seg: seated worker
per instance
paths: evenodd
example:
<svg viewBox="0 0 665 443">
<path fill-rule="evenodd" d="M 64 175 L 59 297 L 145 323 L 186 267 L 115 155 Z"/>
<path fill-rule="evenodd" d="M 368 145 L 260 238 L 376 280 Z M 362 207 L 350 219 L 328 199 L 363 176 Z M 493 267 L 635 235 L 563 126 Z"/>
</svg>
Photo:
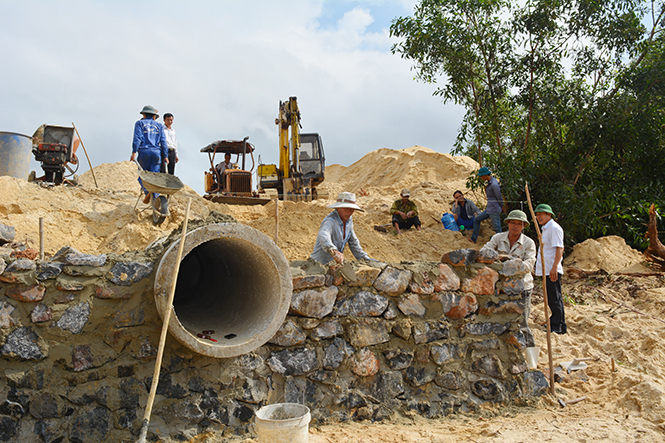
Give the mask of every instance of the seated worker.
<svg viewBox="0 0 665 443">
<path fill-rule="evenodd" d="M 421 229 L 421 223 L 418 217 L 417 207 L 415 202 L 409 200 L 410 194 L 408 189 L 404 188 L 400 193 L 401 199 L 396 200 L 391 207 L 390 212 L 392 215 L 392 225 L 396 228 L 397 234 L 401 234 L 401 229 L 409 229 L 410 227 L 415 225 L 419 232 Z"/>
<path fill-rule="evenodd" d="M 454 192 L 454 202 L 452 208 L 452 214 L 459 227 L 464 227 L 464 229 L 473 229 L 474 218 L 480 211 L 476 205 L 472 201 L 465 199 L 463 193 L 458 190 Z"/>
<path fill-rule="evenodd" d="M 525 213 L 520 210 L 513 210 L 508 215 L 505 220 L 508 226 L 508 232 L 504 232 L 493 235 L 491 239 L 481 248 L 480 252 L 489 249 L 497 252 L 499 261 L 513 260 L 517 259 L 521 260 L 521 268 L 517 268 L 522 277 L 524 288 L 522 294 L 522 298 L 524 305 L 523 318 L 520 323 L 520 329 L 525 337 L 526 347 L 535 347 L 534 339 L 531 331 L 528 326 L 528 319 L 530 315 L 531 301 L 531 295 L 533 288 L 533 278 L 531 272 L 536 261 L 536 247 L 534 241 L 522 233 L 523 229 L 529 224 Z"/>
<path fill-rule="evenodd" d="M 347 192 L 341 192 L 338 196 L 336 202 L 329 206 L 335 210 L 325 217 L 321 224 L 316 240 L 315 246 L 310 258 L 322 264 L 326 264 L 334 260 L 336 263 L 341 264 L 344 262 L 344 247 L 348 244 L 351 251 L 356 259 L 360 259 L 371 260 L 362 248 L 355 234 L 353 227 L 352 215 L 355 210 L 365 211 L 357 206 L 355 194 Z"/>
<path fill-rule="evenodd" d="M 233 169 L 233 165 L 231 162 L 231 153 L 225 153 L 224 157 L 224 161 L 217 164 L 215 168 L 218 174 L 219 188 L 221 189 L 225 188 L 226 182 L 224 175 L 224 171 L 228 169 Z"/>
</svg>

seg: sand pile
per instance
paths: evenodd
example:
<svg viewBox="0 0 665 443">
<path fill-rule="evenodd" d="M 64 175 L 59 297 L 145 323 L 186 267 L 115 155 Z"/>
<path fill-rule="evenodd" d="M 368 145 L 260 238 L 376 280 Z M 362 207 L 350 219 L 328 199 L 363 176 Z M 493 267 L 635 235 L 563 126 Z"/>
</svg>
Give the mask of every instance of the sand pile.
<svg viewBox="0 0 665 443">
<path fill-rule="evenodd" d="M 457 415 L 434 421 L 419 416 L 399 417 L 389 423 L 350 423 L 310 427 L 310 441 L 416 442 L 481 441 L 506 442 L 541 441 L 576 442 L 626 441 L 659 442 L 665 440 L 665 353 L 662 340 L 665 335 L 665 279 L 655 276 L 640 278 L 610 274 L 589 280 L 563 280 L 569 335 L 552 335 L 553 361 L 557 364 L 578 357 L 593 357 L 586 372 L 574 374 L 556 385 L 558 398 L 571 399 L 586 396 L 585 400 L 562 409 L 553 397 L 544 397 L 537 403 L 520 407 L 490 408 L 481 417 Z M 406 260 L 439 260 L 443 253 L 459 248 L 478 247 L 493 233 L 485 223 L 478 246 L 469 242 L 460 232 L 445 231 L 439 221 L 442 213 L 450 210 L 453 190 L 465 188 L 466 177 L 479 166 L 470 158 L 449 156 L 416 146 L 402 150 L 379 149 L 350 166 L 330 165 L 321 191 L 328 191 L 331 199 L 308 203 L 280 202 L 278 244 L 289 260 L 306 259 L 311 252 L 321 219 L 332 210 L 327 208 L 339 191 L 368 192 L 357 200 L 366 211 L 354 214 L 355 229 L 366 251 L 375 259 L 391 262 Z M 140 201 L 135 164 L 124 162 L 94 167 L 97 188 L 90 171 L 79 178 L 80 187 L 45 187 L 8 177 L 0 177 L 0 223 L 16 227 L 16 239 L 39 247 L 39 217 L 44 217 L 46 254 L 52 254 L 66 244 L 86 253 L 118 252 L 143 249 L 156 240 L 167 235 L 183 221 L 187 198 L 192 197 L 191 220 L 203 219 L 213 210 L 232 216 L 274 238 L 275 232 L 275 202 L 262 206 L 230 206 L 208 202 L 188 187 L 170 197 L 171 216 L 160 226 L 153 226 L 151 213 Z M 601 269 L 611 273 L 641 268 L 642 255 L 617 237 L 607 237 L 578 244 L 564 263 L 590 272 Z M 423 220 L 423 232 L 411 230 L 399 236 L 375 231 L 372 226 L 391 222 L 388 209 L 403 187 L 409 188 Z M 534 294 L 530 322 L 537 344 L 541 347 L 540 370 L 547 369 L 546 334 L 538 325 L 544 322 L 543 299 L 538 286 Z M 195 438 L 192 442 L 228 441 L 228 436 L 212 436 L 208 439 Z M 483 205 L 484 196 L 467 193 L 467 197 Z M 616 361 L 616 372 L 610 370 L 611 357 Z"/>
<path fill-rule="evenodd" d="M 599 239 L 588 239 L 581 243 L 574 246 L 572 253 L 564 260 L 564 265 L 574 267 L 586 271 L 594 271 L 603 270 L 609 273 L 622 272 L 646 272 L 649 270 L 644 264 L 645 258 L 642 254 L 628 246 L 623 238 L 616 236 L 607 236 Z"/>
</svg>

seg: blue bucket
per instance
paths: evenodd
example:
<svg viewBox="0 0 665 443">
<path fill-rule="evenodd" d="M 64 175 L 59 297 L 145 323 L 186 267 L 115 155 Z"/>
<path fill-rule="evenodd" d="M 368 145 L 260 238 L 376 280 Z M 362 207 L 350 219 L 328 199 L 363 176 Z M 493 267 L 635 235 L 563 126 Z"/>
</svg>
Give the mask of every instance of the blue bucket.
<svg viewBox="0 0 665 443">
<path fill-rule="evenodd" d="M 17 133 L 0 131 L 0 176 L 9 176 L 25 180 L 27 180 L 29 174 L 32 145 L 32 137 Z"/>
</svg>

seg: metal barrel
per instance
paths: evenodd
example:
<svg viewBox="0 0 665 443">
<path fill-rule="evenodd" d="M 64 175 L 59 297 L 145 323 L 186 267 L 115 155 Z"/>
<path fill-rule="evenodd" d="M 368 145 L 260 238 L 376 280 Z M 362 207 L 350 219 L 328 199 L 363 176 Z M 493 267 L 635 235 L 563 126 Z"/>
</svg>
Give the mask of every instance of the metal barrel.
<svg viewBox="0 0 665 443">
<path fill-rule="evenodd" d="M 0 176 L 9 176 L 25 180 L 27 180 L 29 173 L 31 156 L 32 142 L 32 137 L 22 134 L 10 132 L 4 132 L 0 131 Z"/>
</svg>

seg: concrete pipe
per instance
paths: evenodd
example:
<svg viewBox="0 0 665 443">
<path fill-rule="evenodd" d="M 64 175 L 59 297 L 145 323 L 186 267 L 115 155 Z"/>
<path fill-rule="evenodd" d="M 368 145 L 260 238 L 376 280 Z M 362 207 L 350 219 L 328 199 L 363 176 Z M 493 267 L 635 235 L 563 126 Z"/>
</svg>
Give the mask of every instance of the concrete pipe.
<svg viewBox="0 0 665 443">
<path fill-rule="evenodd" d="M 227 358 L 245 354 L 265 344 L 283 324 L 290 305 L 292 290 L 292 281 L 289 264 L 281 251 L 268 236 L 253 228 L 237 223 L 208 225 L 189 232 L 186 236 L 177 282 L 169 330 L 178 341 L 195 352 L 212 357 Z M 167 249 L 158 266 L 154 286 L 155 302 L 160 315 L 164 317 L 179 244 L 179 239 Z"/>
</svg>

